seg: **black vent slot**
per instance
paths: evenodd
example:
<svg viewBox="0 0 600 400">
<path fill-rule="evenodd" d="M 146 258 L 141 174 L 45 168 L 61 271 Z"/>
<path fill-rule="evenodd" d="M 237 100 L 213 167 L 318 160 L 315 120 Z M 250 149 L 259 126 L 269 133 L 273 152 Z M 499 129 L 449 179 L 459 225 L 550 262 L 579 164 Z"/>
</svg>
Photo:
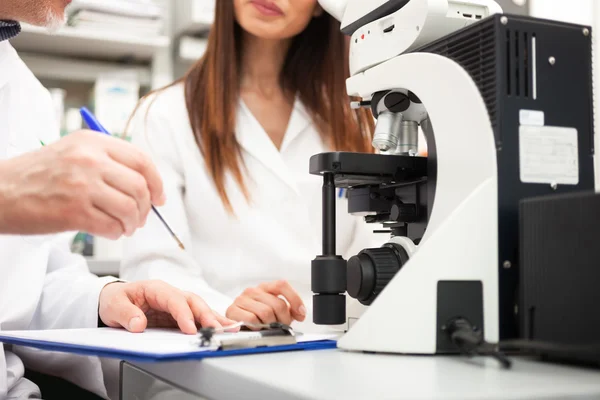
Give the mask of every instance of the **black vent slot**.
<svg viewBox="0 0 600 400">
<path fill-rule="evenodd" d="M 496 128 L 498 115 L 497 92 L 497 55 L 495 46 L 497 30 L 494 25 L 494 19 L 472 25 L 467 29 L 458 32 L 424 47 L 420 51 L 434 53 L 450 58 L 462 66 L 470 75 L 478 86 L 487 107 L 492 126 Z"/>
<path fill-rule="evenodd" d="M 531 98 L 533 90 L 531 58 L 533 56 L 532 49 L 532 40 L 533 36 L 527 33 L 516 30 L 506 30 L 506 94 L 510 96 L 525 98 Z"/>
</svg>

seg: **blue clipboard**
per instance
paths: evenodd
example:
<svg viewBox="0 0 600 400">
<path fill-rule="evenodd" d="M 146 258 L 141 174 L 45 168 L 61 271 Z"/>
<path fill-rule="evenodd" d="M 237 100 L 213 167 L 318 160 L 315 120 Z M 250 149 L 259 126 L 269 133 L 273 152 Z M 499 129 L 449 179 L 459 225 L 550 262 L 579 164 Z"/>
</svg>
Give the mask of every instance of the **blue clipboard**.
<svg viewBox="0 0 600 400">
<path fill-rule="evenodd" d="M 8 336 L 3 336 L 0 331 L 0 342 L 7 344 L 33 348 L 48 351 L 67 353 L 86 356 L 95 356 L 105 358 L 113 358 L 126 361 L 137 362 L 157 362 L 199 360 L 206 358 L 211 358 L 244 355 L 294 351 L 306 351 L 330 349 L 336 348 L 337 342 L 334 340 L 325 340 L 305 342 L 300 342 L 296 344 L 276 346 L 249 348 L 230 350 L 208 350 L 190 351 L 174 353 L 159 353 L 131 351 L 101 347 L 87 346 L 75 344 L 54 342 L 42 340 L 27 339 Z"/>
</svg>

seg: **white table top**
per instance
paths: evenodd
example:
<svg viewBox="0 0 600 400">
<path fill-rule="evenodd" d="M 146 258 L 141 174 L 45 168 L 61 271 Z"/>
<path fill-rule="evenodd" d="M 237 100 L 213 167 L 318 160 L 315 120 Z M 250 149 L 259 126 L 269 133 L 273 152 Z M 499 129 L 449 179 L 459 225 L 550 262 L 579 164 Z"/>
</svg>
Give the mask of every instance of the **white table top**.
<svg viewBox="0 0 600 400">
<path fill-rule="evenodd" d="M 474 399 L 600 399 L 600 370 L 586 369 L 537 362 L 525 359 L 514 359 L 512 370 L 503 370 L 494 359 L 470 359 L 457 357 L 380 355 L 344 352 L 340 350 L 320 350 L 218 358 L 192 362 L 146 364 L 136 363 L 137 366 L 174 384 L 211 399 L 260 399 L 269 398 L 281 400 L 292 399 L 330 400 L 335 399 L 351 400 L 356 399 L 459 399 L 463 400 Z"/>
</svg>

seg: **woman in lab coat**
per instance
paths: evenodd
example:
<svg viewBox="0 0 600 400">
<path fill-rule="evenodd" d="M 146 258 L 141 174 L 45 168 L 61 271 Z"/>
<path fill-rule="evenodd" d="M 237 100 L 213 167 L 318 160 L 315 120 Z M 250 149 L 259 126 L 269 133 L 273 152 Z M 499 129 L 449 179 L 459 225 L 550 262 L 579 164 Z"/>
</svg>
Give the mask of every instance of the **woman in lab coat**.
<svg viewBox="0 0 600 400">
<path fill-rule="evenodd" d="M 121 276 L 128 280 L 160 278 L 178 287 L 200 294 L 214 309 L 235 320 L 256 323 L 306 321 L 299 330 L 312 331 L 310 272 L 311 260 L 321 253 L 321 178 L 308 173 L 309 158 L 314 154 L 334 150 L 371 152 L 372 117 L 364 110 L 352 110 L 345 89 L 347 75 L 347 47 L 338 23 L 321 9 L 316 0 L 217 0 L 215 22 L 209 38 L 206 55 L 194 65 L 183 79 L 148 96 L 134 115 L 130 129 L 134 143 L 145 149 L 156 162 L 164 182 L 167 201 L 161 212 L 188 249 L 182 252 L 165 234 L 164 228 L 156 218 L 149 218 L 146 226 L 125 242 Z M 373 227 L 347 213 L 346 199 L 340 195 L 337 206 L 337 249 L 346 259 L 368 246 L 380 245 L 385 238 L 372 235 Z"/>
</svg>

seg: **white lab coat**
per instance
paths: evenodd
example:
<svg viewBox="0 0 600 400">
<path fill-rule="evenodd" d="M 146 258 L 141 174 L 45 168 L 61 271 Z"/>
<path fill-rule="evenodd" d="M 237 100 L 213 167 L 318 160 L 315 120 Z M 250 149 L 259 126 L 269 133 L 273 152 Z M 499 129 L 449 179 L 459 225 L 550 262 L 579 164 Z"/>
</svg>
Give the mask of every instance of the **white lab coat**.
<svg viewBox="0 0 600 400">
<path fill-rule="evenodd" d="M 89 273 L 84 258 L 70 253 L 69 244 L 72 234 L 28 236 L 10 235 L 0 236 L 0 330 L 11 330 L 96 327 L 98 318 L 98 299 L 101 288 L 115 278 L 99 278 Z M 8 42 L 0 42 L 0 158 L 4 160 L 41 147 L 40 140 L 49 143 L 58 139 L 58 128 L 49 94 L 26 67 Z M 37 392 L 37 387 L 23 378 L 24 365 L 39 372 L 60 376 L 104 397 L 106 393 L 100 361 L 96 358 L 44 352 L 23 348 L 0 345 L 0 399 L 28 398 Z"/>
<path fill-rule="evenodd" d="M 200 294 L 214 310 L 223 314 L 236 297 L 246 288 L 284 278 L 298 291 L 305 303 L 308 313 L 305 324 L 295 324 L 296 329 L 307 332 L 324 330 L 312 324 L 312 315 L 310 278 L 311 260 L 321 253 L 322 205 L 321 201 L 322 177 L 309 175 L 309 159 L 313 154 L 328 151 L 302 104 L 296 101 L 280 152 L 274 145 L 264 130 L 242 101 L 237 112 L 237 139 L 241 146 L 243 159 L 248 172 L 246 179 L 252 203 L 247 203 L 239 187 L 231 177 L 227 177 L 227 189 L 236 217 L 228 215 L 214 186 L 191 130 L 184 100 L 183 84 L 178 84 L 145 102 L 134 119 L 131 131 L 133 143 L 146 150 L 156 163 L 163 178 L 167 202 L 160 212 L 188 249 L 182 252 L 155 216 L 149 216 L 147 225 L 125 241 L 121 277 L 127 280 L 163 279 L 177 287 Z M 337 251 L 347 259 L 364 248 L 383 244 L 389 236 L 372 234 L 379 226 L 368 225 L 360 218 L 347 214 L 347 199 L 337 197 Z"/>
</svg>

